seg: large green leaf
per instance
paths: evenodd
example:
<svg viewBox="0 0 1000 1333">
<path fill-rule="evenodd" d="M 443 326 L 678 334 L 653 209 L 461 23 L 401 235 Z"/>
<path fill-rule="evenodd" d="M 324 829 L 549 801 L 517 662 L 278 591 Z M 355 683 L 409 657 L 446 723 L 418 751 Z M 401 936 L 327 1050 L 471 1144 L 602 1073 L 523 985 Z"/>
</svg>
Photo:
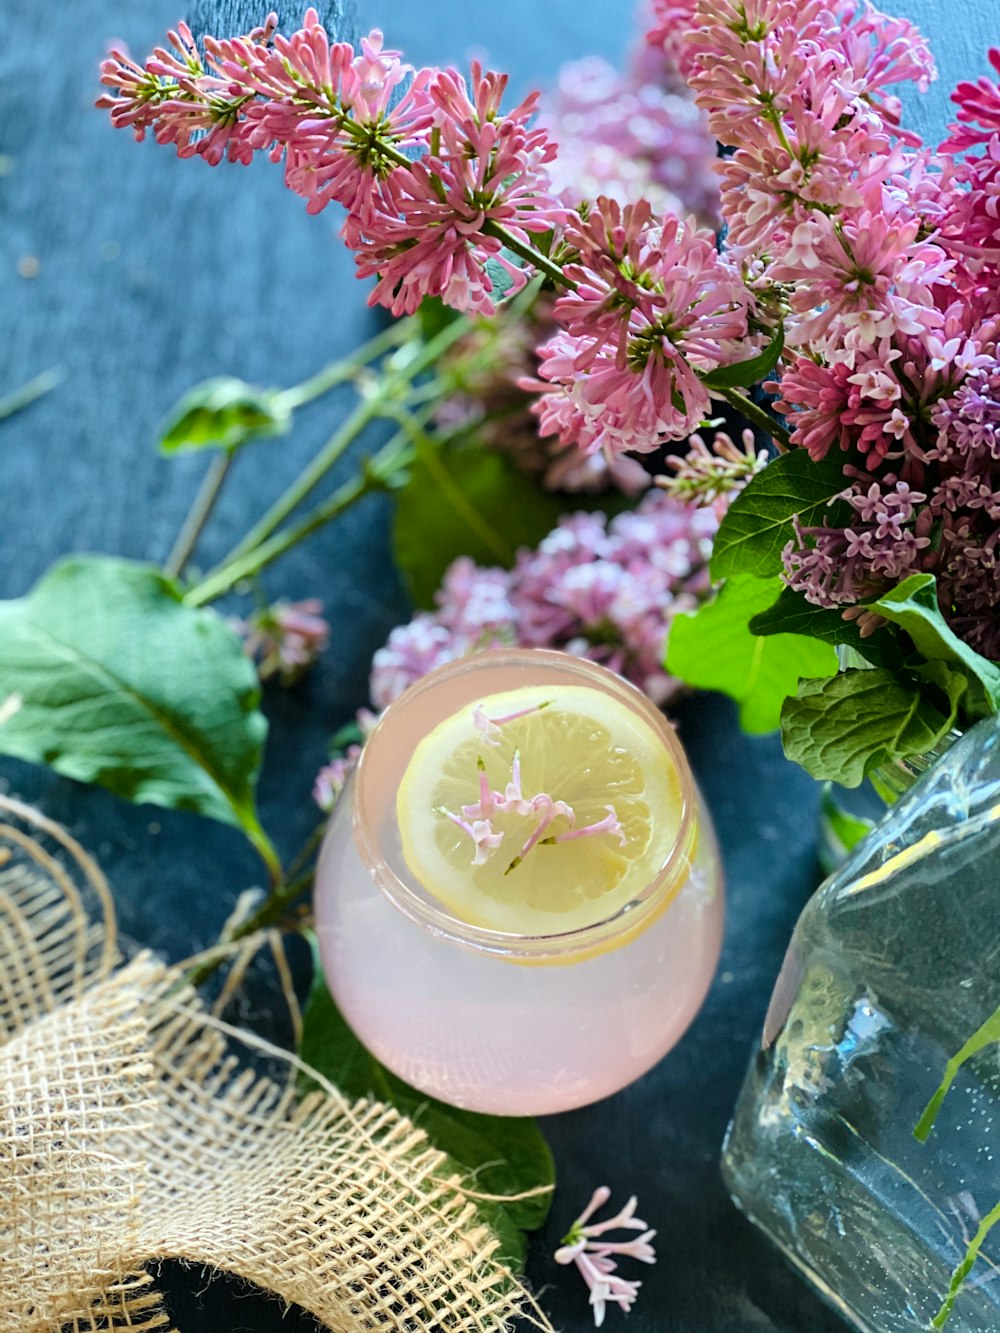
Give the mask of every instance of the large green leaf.
<svg viewBox="0 0 1000 1333">
<path fill-rule="evenodd" d="M 456 1161 L 467 1174 L 474 1174 L 477 1193 L 509 1195 L 553 1185 L 555 1164 L 535 1120 L 484 1115 L 452 1108 L 418 1091 L 380 1064 L 364 1047 L 345 1022 L 329 992 L 314 948 L 314 978 L 304 1015 L 300 1056 L 349 1096 L 373 1096 L 396 1107 L 426 1131 L 432 1143 Z M 521 1232 L 540 1228 L 548 1213 L 552 1195 L 545 1193 L 534 1198 L 497 1205 L 482 1205 L 503 1242 L 504 1257 L 518 1265 L 523 1262 L 524 1240 Z"/>
<path fill-rule="evenodd" d="M 955 723 L 959 699 L 967 686 L 963 677 L 942 664 L 934 664 L 921 679 L 910 681 L 887 669 L 852 669 L 828 679 L 802 680 L 797 696 L 787 700 L 780 715 L 785 753 L 814 777 L 855 788 L 875 766 L 899 758 L 924 753 L 944 737 Z"/>
<path fill-rule="evenodd" d="M 397 494 L 394 540 L 396 561 L 406 577 L 413 600 L 419 606 L 430 607 L 448 565 L 459 555 L 468 555 L 480 564 L 510 567 L 519 546 L 534 546 L 555 526 L 564 509 L 563 504 L 496 454 L 474 446 L 461 449 L 424 448 L 413 465 L 409 480 Z"/>
<path fill-rule="evenodd" d="M 748 626 L 752 617 L 772 603 L 778 590 L 777 579 L 762 579 L 744 576 L 727 580 L 714 600 L 691 615 L 678 616 L 671 624 L 665 664 L 667 671 L 694 687 L 721 691 L 739 702 L 741 727 L 754 734 L 777 729 L 784 700 L 795 691 L 800 678 L 837 672 L 837 654 L 831 645 L 794 634 L 777 634 L 768 638 L 753 634 Z"/>
<path fill-rule="evenodd" d="M 73 557 L 58 564 L 22 599 L 0 603 L 0 699 L 12 699 L 0 728 L 0 752 L 45 765 L 68 777 L 105 786 L 124 799 L 193 811 L 243 828 L 266 856 L 269 852 L 254 809 L 254 786 L 266 733 L 255 673 L 235 634 L 216 613 L 184 606 L 177 587 L 154 568 L 108 557 Z"/>
<path fill-rule="evenodd" d="M 845 620 L 839 609 L 818 607 L 808 602 L 802 593 L 784 587 L 775 603 L 753 617 L 750 622 L 751 632 L 758 635 L 791 634 L 802 635 L 835 645 L 849 646 L 874 666 L 894 666 L 901 663 L 904 654 L 901 650 L 893 631 L 881 631 L 869 637 L 862 637 L 855 621 Z"/>
<path fill-rule="evenodd" d="M 774 460 L 755 476 L 729 507 L 714 541 L 711 569 L 714 578 L 724 578 L 739 574 L 751 574 L 763 579 L 782 570 L 781 552 L 794 535 L 793 520 L 797 515 L 801 526 L 841 526 L 846 519 L 844 502 L 829 503 L 847 484 L 839 458 L 833 457 L 814 462 L 804 449 L 795 449 Z"/>
<path fill-rule="evenodd" d="M 161 430 L 160 449 L 166 454 L 212 447 L 231 452 L 254 439 L 285 434 L 290 429 L 292 414 L 286 395 L 277 390 L 264 390 L 233 377 L 219 377 L 194 386 L 173 408 Z"/>
<path fill-rule="evenodd" d="M 963 700 L 963 707 L 969 721 L 1000 711 L 1000 667 L 977 653 L 954 633 L 946 622 L 938 604 L 935 578 L 931 573 L 912 575 L 869 607 L 899 626 L 908 634 L 919 654 L 928 661 L 942 661 L 952 666 L 968 680 L 968 690 Z"/>
</svg>

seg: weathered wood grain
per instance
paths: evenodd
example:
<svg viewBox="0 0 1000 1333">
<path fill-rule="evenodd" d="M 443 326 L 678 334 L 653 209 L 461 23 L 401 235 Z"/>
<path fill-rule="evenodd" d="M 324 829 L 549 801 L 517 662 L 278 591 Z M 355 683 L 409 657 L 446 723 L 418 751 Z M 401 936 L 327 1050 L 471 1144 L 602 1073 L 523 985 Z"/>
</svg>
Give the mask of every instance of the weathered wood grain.
<svg viewBox="0 0 1000 1333">
<path fill-rule="evenodd" d="M 298 22 L 305 10 L 306 2 L 299 5 L 278 4 L 272 0 L 195 0 L 188 8 L 188 20 L 196 37 L 208 33 L 220 36 L 229 36 L 250 31 L 261 24 L 270 8 L 276 10 L 285 27 Z M 357 24 L 356 5 L 353 0 L 313 0 L 320 19 L 330 34 L 341 40 L 354 40 Z"/>
</svg>

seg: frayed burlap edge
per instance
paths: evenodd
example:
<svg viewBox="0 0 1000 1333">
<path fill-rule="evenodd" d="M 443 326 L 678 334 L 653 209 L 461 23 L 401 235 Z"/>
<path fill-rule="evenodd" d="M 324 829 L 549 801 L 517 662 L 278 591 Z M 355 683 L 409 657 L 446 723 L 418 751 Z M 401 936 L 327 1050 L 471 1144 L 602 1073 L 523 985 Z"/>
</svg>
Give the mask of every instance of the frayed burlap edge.
<svg viewBox="0 0 1000 1333">
<path fill-rule="evenodd" d="M 207 1012 L 180 974 L 146 953 L 123 965 L 118 956 L 111 898 L 99 867 L 65 830 L 20 803 L 0 796 L 0 1333 L 91 1333 L 111 1329 L 169 1330 L 170 1320 L 147 1272 L 157 1260 L 174 1259 L 233 1273 L 311 1312 L 333 1333 L 375 1329 L 485 1333 L 508 1329 L 519 1312 L 540 1329 L 552 1327 L 497 1255 L 499 1242 L 459 1180 L 418 1129 L 391 1109 L 365 1100 L 351 1104 L 311 1070 L 322 1090 L 300 1100 L 295 1089 L 298 1060 Z"/>
</svg>

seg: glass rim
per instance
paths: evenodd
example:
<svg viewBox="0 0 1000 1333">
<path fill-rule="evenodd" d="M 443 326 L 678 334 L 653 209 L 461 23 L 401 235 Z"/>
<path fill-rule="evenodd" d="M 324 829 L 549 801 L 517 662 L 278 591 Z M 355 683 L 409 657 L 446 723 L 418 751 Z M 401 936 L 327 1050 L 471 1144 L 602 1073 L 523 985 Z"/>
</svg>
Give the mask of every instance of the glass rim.
<svg viewBox="0 0 1000 1333">
<path fill-rule="evenodd" d="M 551 959 L 611 946 L 641 929 L 644 922 L 666 908 L 680 890 L 692 857 L 697 833 L 697 807 L 694 782 L 684 751 L 665 715 L 637 687 L 608 668 L 584 658 L 547 649 L 487 649 L 446 663 L 412 684 L 387 707 L 367 739 L 356 766 L 351 795 L 351 823 L 357 850 L 375 885 L 392 904 L 420 926 L 474 950 L 523 959 Z M 633 899 L 602 920 L 562 932 L 534 935 L 497 931 L 467 923 L 433 900 L 428 889 L 417 892 L 387 864 L 371 821 L 368 773 L 373 761 L 368 757 L 379 748 L 380 741 L 401 711 L 418 706 L 422 697 L 448 680 L 476 670 L 528 665 L 578 676 L 584 682 L 614 694 L 643 718 L 661 739 L 676 772 L 681 793 L 681 815 L 676 836 L 661 867 Z"/>
</svg>

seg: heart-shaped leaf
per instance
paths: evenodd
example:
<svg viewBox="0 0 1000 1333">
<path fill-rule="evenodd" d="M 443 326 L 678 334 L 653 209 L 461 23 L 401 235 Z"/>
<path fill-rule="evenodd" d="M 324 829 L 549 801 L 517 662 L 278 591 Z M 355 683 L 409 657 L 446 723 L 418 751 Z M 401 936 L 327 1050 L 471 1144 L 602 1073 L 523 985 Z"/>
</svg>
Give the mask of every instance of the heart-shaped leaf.
<svg viewBox="0 0 1000 1333">
<path fill-rule="evenodd" d="M 772 461 L 755 476 L 729 507 L 714 540 L 711 570 L 713 578 L 726 578 L 739 574 L 751 574 L 763 579 L 782 571 L 782 550 L 794 535 L 793 521 L 797 515 L 801 526 L 842 526 L 846 518 L 844 501 L 830 503 L 847 485 L 839 459 L 832 457 L 816 462 L 802 449 L 795 449 Z"/>
<path fill-rule="evenodd" d="M 963 677 L 940 664 L 922 680 L 909 681 L 896 673 L 882 668 L 849 670 L 829 679 L 803 679 L 796 697 L 787 700 L 780 715 L 785 754 L 817 779 L 857 787 L 866 775 L 881 763 L 925 752 L 942 739 L 955 723 L 959 699 L 967 686 Z"/>
<path fill-rule="evenodd" d="M 747 732 L 762 733 L 778 728 L 783 703 L 794 692 L 801 678 L 837 672 L 837 656 L 831 645 L 791 633 L 762 637 L 750 632 L 749 620 L 773 601 L 778 590 L 778 580 L 741 577 L 727 580 L 714 600 L 701 607 L 695 614 L 676 616 L 670 628 L 665 665 L 668 672 L 694 687 L 720 691 L 732 697 L 740 706 L 740 723 Z"/>
<path fill-rule="evenodd" d="M 254 439 L 285 434 L 290 429 L 292 413 L 285 395 L 276 390 L 265 390 L 231 377 L 220 377 L 196 385 L 175 405 L 161 431 L 160 450 L 168 454 L 210 447 L 232 452 Z"/>
<path fill-rule="evenodd" d="M 236 635 L 216 613 L 183 605 L 178 588 L 154 568 L 117 559 L 75 556 L 56 565 L 24 598 L 0 603 L 0 698 L 16 701 L 0 724 L 0 752 L 47 765 L 67 777 L 101 785 L 128 800 L 193 811 L 242 828 L 269 861 L 274 858 L 255 813 L 254 787 L 266 733 L 255 673 Z"/>
</svg>

